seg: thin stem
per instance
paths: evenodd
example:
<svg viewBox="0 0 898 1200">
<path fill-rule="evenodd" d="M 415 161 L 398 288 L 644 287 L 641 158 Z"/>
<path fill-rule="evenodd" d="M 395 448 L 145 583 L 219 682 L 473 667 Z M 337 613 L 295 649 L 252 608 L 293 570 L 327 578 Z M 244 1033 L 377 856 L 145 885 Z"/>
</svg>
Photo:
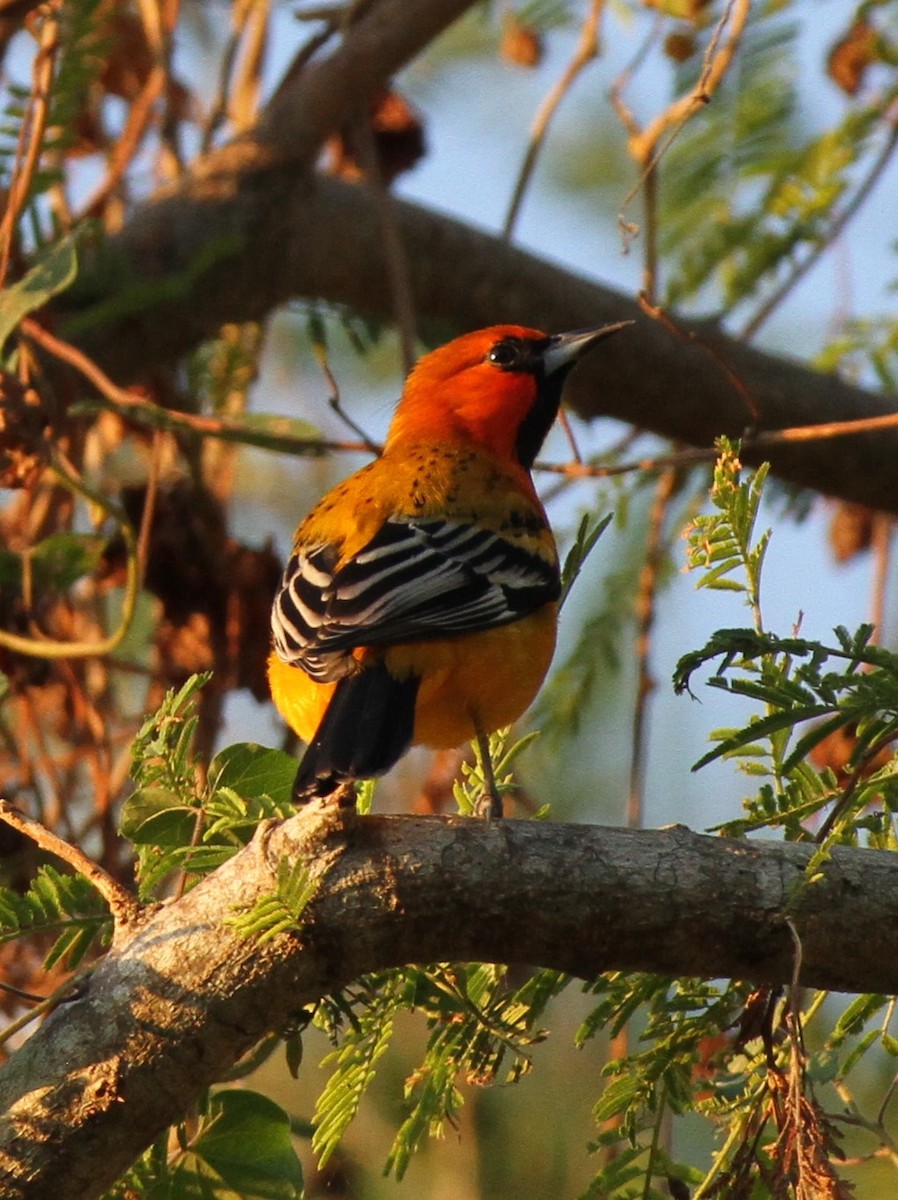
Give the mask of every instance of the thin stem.
<svg viewBox="0 0 898 1200">
<path fill-rule="evenodd" d="M 648 170 L 665 154 L 672 141 L 695 113 L 709 103 L 731 64 L 749 16 L 751 0 L 729 0 L 712 36 L 704 57 L 701 74 L 694 88 L 676 100 L 658 115 L 644 130 L 631 136 L 629 142 L 629 151 L 634 160 Z M 662 143 L 662 136 L 671 130 L 669 137 Z M 728 34 L 724 42 L 723 35 L 728 26 Z"/>
<path fill-rule="evenodd" d="M 416 318 L 408 259 L 400 232 L 393 198 L 384 181 L 370 118 L 366 111 L 357 118 L 356 127 L 360 165 L 376 211 L 382 238 L 382 247 L 390 288 L 391 300 L 399 336 L 405 375 L 411 370 L 417 357 Z"/>
<path fill-rule="evenodd" d="M 636 621 L 637 688 L 633 714 L 629 784 L 626 817 L 628 827 L 634 829 L 642 827 L 644 812 L 644 793 L 647 757 L 647 733 L 649 702 L 655 686 L 651 668 L 651 636 L 655 618 L 657 593 L 664 548 L 664 526 L 677 481 L 677 470 L 667 469 L 658 480 L 649 516 L 648 536 L 640 573 L 635 605 Z"/>
<path fill-rule="evenodd" d="M 99 217 L 103 205 L 119 184 L 142 142 L 153 114 L 154 107 L 165 90 L 167 80 L 165 70 L 157 64 L 151 70 L 144 84 L 130 106 L 123 131 L 114 141 L 105 176 L 83 206 L 76 222 Z"/>
<path fill-rule="evenodd" d="M 598 31 L 604 0 L 593 0 L 581 27 L 580 36 L 574 55 L 561 77 L 551 89 L 540 106 L 532 125 L 527 150 L 515 186 L 503 229 L 503 236 L 506 241 L 510 240 L 528 187 L 531 181 L 538 156 L 544 145 L 550 124 L 564 98 L 582 71 L 598 54 Z"/>
<path fill-rule="evenodd" d="M 874 576 L 870 603 L 871 609 L 870 618 L 873 629 L 871 641 L 878 642 L 882 640 L 885 616 L 888 581 L 890 573 L 892 536 L 895 521 L 889 514 L 877 513 L 873 517 L 872 546 L 874 557 Z"/>
<path fill-rule="evenodd" d="M 105 496 L 89 487 L 57 447 L 56 460 L 49 467 L 68 490 L 95 505 L 102 511 L 116 521 L 125 543 L 126 553 L 126 579 L 121 618 L 118 628 L 107 638 L 96 641 L 59 641 L 52 638 L 30 638 L 0 630 L 0 646 L 24 655 L 46 659 L 62 659 L 104 656 L 116 649 L 126 637 L 132 623 L 141 582 L 135 534 L 124 512 Z"/>
<path fill-rule="evenodd" d="M 684 343 L 698 346 L 705 351 L 719 368 L 744 402 L 753 427 L 761 424 L 762 418 L 761 413 L 752 394 L 718 349 L 694 331 L 685 329 L 667 313 L 665 309 L 651 302 L 644 292 L 637 297 L 641 310 L 654 319 L 658 320 L 667 330 Z"/>
<path fill-rule="evenodd" d="M 503 808 L 501 796 L 496 778 L 490 750 L 489 737 L 477 722 L 476 727 L 476 742 L 478 749 L 489 801 L 485 814 L 488 819 L 500 819 L 503 815 Z"/>
<path fill-rule="evenodd" d="M 140 579 L 145 577 L 158 492 L 162 458 L 163 432 L 157 429 L 153 432 L 149 469 L 139 529 L 136 542 L 136 554 Z"/>
<path fill-rule="evenodd" d="M 0 799 L 0 820 L 28 837 L 44 850 L 67 863 L 78 873 L 86 877 L 107 902 L 117 927 L 130 925 L 141 910 L 133 895 L 95 863 L 79 848 L 63 840 L 40 824 L 18 812 L 8 801 Z"/>
<path fill-rule="evenodd" d="M 108 407 L 123 417 L 144 426 L 173 431 L 187 431 L 205 437 L 216 437 L 223 440 L 260 445 L 259 433 L 249 431 L 238 422 L 226 418 L 187 413 L 165 408 L 137 393 L 116 385 L 97 364 L 75 347 L 44 329 L 31 318 L 25 318 L 21 326 L 26 335 L 56 357 L 72 366 L 93 385 Z M 270 442 L 279 452 L 305 455 L 338 451 L 356 452 L 370 449 L 378 453 L 380 448 L 366 438 L 361 444 L 315 438 L 296 437 L 288 433 L 271 434 Z"/>
<path fill-rule="evenodd" d="M 0 286 L 4 284 L 8 270 L 16 222 L 28 198 L 35 173 L 39 163 L 49 113 L 51 90 L 58 47 L 59 22 L 54 11 L 44 18 L 40 28 L 39 44 L 33 70 L 33 79 L 28 111 L 22 124 L 16 155 L 16 164 L 6 201 L 6 210 L 0 222 Z M 23 141 L 27 137 L 28 141 L 26 148 Z"/>
<path fill-rule="evenodd" d="M 627 240 L 637 231 L 625 219 L 626 209 L 639 191 L 645 186 L 669 148 L 695 113 L 708 104 L 729 69 L 749 16 L 751 0 L 729 0 L 710 40 L 704 56 L 701 74 L 694 88 L 670 104 L 644 129 L 640 129 L 622 98 L 623 81 L 618 84 L 613 95 L 616 111 L 629 135 L 628 151 L 641 170 L 638 178 L 621 205 L 618 219 Z M 628 81 L 633 68 L 621 78 Z M 726 28 L 729 36 L 722 40 Z"/>
<path fill-rule="evenodd" d="M 10 1040 L 14 1035 L 56 1007 L 65 994 L 69 993 L 72 989 L 72 980 L 69 979 L 49 996 L 41 999 L 33 1008 L 0 1030 L 0 1047 Z"/>
<path fill-rule="evenodd" d="M 32 993 L 8 983 L 0 981 L 0 990 L 26 1002 L 37 1004 L 42 1003 L 46 997 Z"/>
<path fill-rule="evenodd" d="M 661 1087 L 657 1113 L 652 1129 L 652 1136 L 648 1151 L 648 1160 L 643 1185 L 642 1200 L 650 1200 L 653 1191 L 652 1182 L 654 1175 L 654 1163 L 658 1154 L 662 1141 L 664 1120 L 667 1113 L 666 1088 Z"/>
</svg>

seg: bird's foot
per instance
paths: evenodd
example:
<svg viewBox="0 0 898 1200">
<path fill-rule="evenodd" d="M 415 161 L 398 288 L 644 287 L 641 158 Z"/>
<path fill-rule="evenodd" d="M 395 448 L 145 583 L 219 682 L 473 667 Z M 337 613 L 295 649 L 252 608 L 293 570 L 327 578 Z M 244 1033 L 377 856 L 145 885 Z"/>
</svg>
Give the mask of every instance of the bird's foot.
<svg viewBox="0 0 898 1200">
<path fill-rule="evenodd" d="M 483 793 L 477 803 L 474 810 L 475 816 L 488 821 L 502 818 L 504 814 L 502 800 L 498 789 L 494 790 L 490 789 Z"/>
<path fill-rule="evenodd" d="M 292 801 L 298 808 L 318 800 L 341 809 L 354 809 L 356 805 L 356 793 L 354 780 L 336 779 L 331 776 L 327 778 L 318 778 L 301 786 L 298 777 L 292 793 Z"/>
</svg>

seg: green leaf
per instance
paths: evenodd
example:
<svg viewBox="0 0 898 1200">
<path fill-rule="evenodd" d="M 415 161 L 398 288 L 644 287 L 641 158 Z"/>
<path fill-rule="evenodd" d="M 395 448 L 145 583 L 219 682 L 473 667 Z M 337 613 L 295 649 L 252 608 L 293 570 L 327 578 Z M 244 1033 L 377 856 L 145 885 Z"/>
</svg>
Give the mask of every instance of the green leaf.
<svg viewBox="0 0 898 1200">
<path fill-rule="evenodd" d="M 644 1178 L 645 1166 L 641 1160 L 645 1154 L 645 1147 L 641 1145 L 633 1146 L 617 1146 L 614 1154 L 579 1200 L 603 1200 L 607 1197 L 614 1195 L 617 1189 L 621 1189 L 639 1179 Z M 623 1194 L 636 1195 L 634 1191 Z"/>
<path fill-rule="evenodd" d="M 295 1032 L 285 1038 L 284 1045 L 286 1066 L 292 1078 L 297 1080 L 302 1062 L 304 1049 L 302 1032 Z"/>
<path fill-rule="evenodd" d="M 53 296 L 70 286 L 77 274 L 77 261 L 74 238 L 67 236 L 55 243 L 48 251 L 41 255 L 24 277 L 0 293 L 0 353 L 9 337 L 24 317 L 43 306 Z"/>
<path fill-rule="evenodd" d="M 105 901 L 84 876 L 60 871 L 48 864 L 40 867 L 27 892 L 22 894 L 0 886 L 0 940 L 7 941 L 27 933 L 57 934 L 57 939 L 48 951 L 45 962 L 46 969 L 61 961 L 72 970 L 97 939 L 106 940 L 111 933 L 112 921 Z"/>
<path fill-rule="evenodd" d="M 884 1031 L 881 1038 L 881 1043 L 886 1052 L 893 1057 L 898 1057 L 898 1039 Z"/>
<path fill-rule="evenodd" d="M 296 759 L 282 751 L 264 747 L 254 743 L 237 743 L 224 749 L 213 758 L 209 768 L 209 781 L 212 789 L 229 788 L 243 798 L 255 798 L 265 794 L 276 803 L 290 804 L 292 797 L 292 789 L 297 767 Z"/>
<path fill-rule="evenodd" d="M 300 860 L 291 863 L 288 859 L 281 859 L 278 864 L 277 877 L 277 889 L 274 894 L 261 897 L 251 908 L 228 921 L 243 936 L 257 938 L 259 942 L 268 941 L 282 933 L 295 932 L 301 928 L 305 909 L 320 887 L 321 879 L 312 875 L 309 864 Z"/>
<path fill-rule="evenodd" d="M 871 993 L 860 995 L 850 1002 L 838 1018 L 828 1043 L 830 1047 L 836 1047 L 848 1036 L 858 1034 L 867 1022 L 887 1003 L 887 997 L 880 994 Z"/>
<path fill-rule="evenodd" d="M 614 513 L 608 513 L 593 525 L 590 513 L 585 513 L 582 518 L 573 543 L 565 559 L 561 572 L 562 590 L 559 602 L 559 609 L 563 606 L 589 555 L 612 520 Z"/>
<path fill-rule="evenodd" d="M 62 963 L 67 970 L 74 970 L 84 957 L 93 944 L 98 935 L 98 931 L 104 934 L 111 923 L 104 921 L 102 926 L 95 920 L 75 925 L 61 934 L 45 957 L 43 965 L 45 971 L 50 971 L 58 963 Z"/>
<path fill-rule="evenodd" d="M 880 1034 L 877 1029 L 870 1029 L 864 1036 L 860 1038 L 855 1046 L 846 1056 L 843 1062 L 838 1065 L 836 1076 L 840 1079 L 845 1079 L 871 1048 L 875 1044 L 879 1041 Z"/>
<path fill-rule="evenodd" d="M 198 428 L 191 415 L 153 404 L 125 406 L 107 398 L 86 400 L 72 406 L 70 412 L 75 415 L 90 414 L 102 407 L 123 414 L 128 421 L 145 427 L 195 435 L 295 455 L 317 457 L 326 453 L 326 448 L 322 445 L 323 433 L 317 426 L 303 420 L 278 414 L 249 413 L 201 418 L 208 423 Z"/>
<path fill-rule="evenodd" d="M 319 1157 L 319 1167 L 323 1167 L 336 1149 L 344 1133 L 356 1115 L 364 1095 L 375 1076 L 377 1063 L 386 1051 L 392 1039 L 395 1013 L 403 1006 L 402 980 L 399 973 L 395 973 L 382 991 L 371 995 L 371 1001 L 345 1036 L 343 1044 L 325 1057 L 321 1065 L 334 1064 L 334 1071 L 318 1099 L 313 1120 L 315 1128 L 312 1140 L 312 1149 Z"/>
<path fill-rule="evenodd" d="M 132 776 L 139 787 L 160 787 L 179 794 L 185 802 L 193 798 L 195 790 L 195 766 L 192 753 L 192 741 L 198 719 L 196 711 L 198 691 L 209 681 L 210 673 L 191 676 L 178 691 L 169 690 L 157 712 L 147 718 L 132 744 Z"/>
<path fill-rule="evenodd" d="M 32 562 L 43 584 L 62 590 L 69 588 L 79 579 L 92 573 L 98 564 L 106 545 L 106 540 L 95 535 L 66 532 L 51 535 L 41 541 L 32 552 Z"/>
<path fill-rule="evenodd" d="M 310 422 L 278 414 L 254 413 L 243 413 L 239 417 L 231 416 L 220 418 L 220 428 L 212 435 L 226 441 L 232 441 L 267 449 L 295 454 L 299 451 L 312 455 L 320 455 L 326 452 L 321 445 L 322 431 Z"/>
<path fill-rule="evenodd" d="M 184 804 L 177 794 L 162 788 L 147 787 L 136 790 L 123 804 L 119 827 L 121 834 L 135 844 L 171 847 L 182 847 L 190 844 L 196 824 L 197 809 Z"/>
<path fill-rule="evenodd" d="M 634 1101 L 641 1086 L 641 1081 L 635 1072 L 628 1072 L 609 1083 L 594 1108 L 594 1117 L 598 1125 L 615 1116 L 629 1107 Z"/>
<path fill-rule="evenodd" d="M 692 767 L 692 771 L 697 771 L 720 757 L 729 756 L 743 747 L 750 747 L 751 754 L 758 754 L 753 744 L 762 738 L 784 729 L 790 729 L 799 722 L 825 715 L 830 711 L 827 707 L 820 705 L 809 705 L 803 708 L 795 708 L 785 711 L 775 711 L 771 715 L 753 720 L 748 726 L 722 741 L 713 749 L 701 757 Z"/>
<path fill-rule="evenodd" d="M 222 1090 L 211 1097 L 207 1119 L 200 1134 L 190 1147 L 194 1156 L 212 1168 L 226 1188 L 247 1200 L 292 1200 L 301 1195 L 303 1184 L 301 1164 L 293 1148 L 289 1116 L 282 1108 L 261 1094 L 247 1089 Z"/>
<path fill-rule="evenodd" d="M 22 575 L 22 560 L 20 555 L 3 547 L 0 547 L 0 586 L 21 589 Z"/>
</svg>

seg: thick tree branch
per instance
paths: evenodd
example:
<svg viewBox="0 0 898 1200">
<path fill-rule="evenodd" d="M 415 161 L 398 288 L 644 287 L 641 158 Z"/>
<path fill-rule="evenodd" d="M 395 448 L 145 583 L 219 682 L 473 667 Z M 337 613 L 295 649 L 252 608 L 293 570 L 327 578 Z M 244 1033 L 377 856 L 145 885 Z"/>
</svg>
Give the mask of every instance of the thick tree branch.
<svg viewBox="0 0 898 1200">
<path fill-rule="evenodd" d="M 322 298 L 386 320 L 394 311 L 378 211 L 367 188 L 314 175 L 314 159 L 323 140 L 463 10 L 472 0 L 375 0 L 330 57 L 288 75 L 256 131 L 198 160 L 180 183 L 145 202 L 96 258 L 86 260 L 78 289 L 65 297 L 64 331 L 119 380 L 134 380 L 164 363 L 172 363 L 228 322 L 258 319 L 292 297 Z M 867 418 L 896 412 L 883 398 L 776 356 L 763 354 L 707 326 L 699 330 L 703 344 L 691 344 L 639 313 L 633 300 L 509 245 L 501 239 L 411 203 L 396 203 L 395 212 L 409 267 L 414 307 L 424 322 L 443 334 L 508 319 L 551 330 L 640 316 L 638 328 L 585 361 L 572 380 L 568 399 L 584 418 L 609 415 L 694 445 L 709 446 L 719 433 L 738 435 L 752 425 L 764 430 Z M 877 433 L 747 451 L 746 459 L 768 458 L 783 479 L 896 513 L 898 496 L 892 482 L 898 432 L 888 428 Z M 732 377 L 738 378 L 760 416 L 758 422 Z"/>
<path fill-rule="evenodd" d="M 247 849 L 180 900 L 155 911 L 129 943 L 114 948 L 0 1072 L 0 1171 L 6 1200 L 83 1200 L 100 1195 L 149 1142 L 268 1030 L 281 1030 L 299 1009 L 369 971 L 414 961 L 487 960 L 547 965 L 588 978 L 611 968 L 781 983 L 792 979 L 794 950 L 786 913 L 802 941 L 802 981 L 812 987 L 898 993 L 898 855 L 839 848 L 812 885 L 801 878 L 811 846 L 714 839 L 678 827 L 644 832 L 558 824 L 452 818 L 358 817 L 312 807 L 284 824 L 264 827 Z M 301 931 L 263 943 L 238 936 L 228 918 L 275 890 L 278 862 L 301 855 L 320 882 Z"/>
</svg>

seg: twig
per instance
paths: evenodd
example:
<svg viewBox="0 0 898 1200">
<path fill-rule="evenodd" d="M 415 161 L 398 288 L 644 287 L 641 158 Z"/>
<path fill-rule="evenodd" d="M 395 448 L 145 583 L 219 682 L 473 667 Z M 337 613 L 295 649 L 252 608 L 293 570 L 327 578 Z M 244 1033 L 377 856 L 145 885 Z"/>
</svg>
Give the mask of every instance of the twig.
<svg viewBox="0 0 898 1200">
<path fill-rule="evenodd" d="M 647 750 L 646 736 L 650 698 L 655 686 L 651 671 L 651 635 L 655 617 L 655 607 L 664 542 L 663 536 L 664 524 L 677 481 L 677 470 L 669 467 L 658 480 L 649 516 L 648 535 L 634 604 L 636 621 L 637 690 L 633 709 L 632 738 L 626 821 L 629 828 L 636 829 L 642 827 L 644 812 L 644 790 Z"/>
<path fill-rule="evenodd" d="M 884 513 L 878 513 L 873 516 L 872 547 L 874 558 L 874 573 L 871 600 L 871 610 L 870 619 L 873 626 L 871 641 L 881 642 L 884 626 L 888 582 L 890 574 L 892 536 L 894 525 L 892 517 Z"/>
<path fill-rule="evenodd" d="M 650 31 L 639 46 L 631 59 L 612 82 L 609 93 L 612 107 L 629 138 L 634 137 L 640 133 L 640 126 L 624 97 L 624 91 L 634 76 L 641 68 L 650 51 L 656 42 L 663 18 L 658 13 L 653 22 Z"/>
<path fill-rule="evenodd" d="M 111 408 L 124 418 L 133 420 L 145 426 L 166 430 L 186 430 L 202 436 L 218 437 L 224 440 L 245 441 L 258 444 L 258 434 L 251 434 L 240 424 L 226 418 L 187 413 L 162 407 L 139 393 L 117 386 L 94 361 L 75 347 L 46 330 L 31 318 L 25 318 L 20 326 L 26 335 L 56 357 L 72 366 L 90 382 Z M 276 435 L 277 447 L 280 452 L 297 454 L 324 453 L 335 450 L 353 452 L 369 449 L 379 452 L 379 447 L 361 434 L 363 444 L 312 438 L 303 438 L 284 433 Z"/>
<path fill-rule="evenodd" d="M 224 46 L 218 72 L 216 89 L 206 119 L 203 124 L 200 145 L 200 155 L 207 154 L 211 149 L 216 134 L 227 118 L 227 106 L 231 78 L 240 44 L 243 27 L 241 23 L 233 29 Z M 231 11 L 233 21 L 238 10 L 235 5 Z"/>
<path fill-rule="evenodd" d="M 816 425 L 808 425 L 792 427 L 780 430 L 763 431 L 744 440 L 743 445 L 757 448 L 786 443 L 822 440 L 855 434 L 871 432 L 892 428 L 898 425 L 898 412 L 853 420 L 827 422 Z"/>
<path fill-rule="evenodd" d="M 745 435 L 741 442 L 743 450 L 757 450 L 797 442 L 801 443 L 873 432 L 898 426 L 898 412 L 873 417 L 800 426 Z M 655 472 L 673 466 L 685 466 L 713 461 L 718 453 L 714 448 L 694 447 L 669 454 L 646 458 L 611 466 L 577 462 L 561 463 L 536 462 L 535 470 L 579 478 L 603 478 L 636 472 Z"/>
<path fill-rule="evenodd" d="M 1 990 L 15 997 L 26 1001 L 30 1003 L 38 1004 L 44 1001 L 46 997 L 26 991 L 6 982 L 0 981 L 0 990 Z"/>
<path fill-rule="evenodd" d="M 238 134 L 246 133 L 257 119 L 261 86 L 261 76 L 269 32 L 270 0 L 259 3 L 233 6 L 232 12 L 242 11 L 244 43 L 231 84 L 229 102 L 232 129 Z"/>
<path fill-rule="evenodd" d="M 656 41 L 663 22 L 660 13 L 653 22 L 649 33 L 637 50 L 631 61 L 626 65 L 612 83 L 609 93 L 612 107 L 627 135 L 629 141 L 640 135 L 640 127 L 633 112 L 624 98 L 624 91 L 635 73 L 639 70 Z M 626 220 L 625 213 L 633 199 L 644 185 L 652 192 L 651 206 L 647 197 L 644 203 L 644 210 L 654 212 L 657 190 L 654 165 L 651 170 L 643 169 L 622 202 L 618 212 L 618 223 L 622 238 L 622 249 L 625 254 L 629 253 L 630 243 L 640 233 L 640 228 L 636 223 Z M 651 226 L 650 231 L 651 246 L 646 250 L 645 263 L 654 262 L 656 258 L 656 230 Z M 654 274 L 644 269 L 644 293 L 654 296 Z M 652 181 L 651 190 L 647 186 L 651 177 Z"/>
<path fill-rule="evenodd" d="M 54 459 L 48 467 L 69 491 L 94 504 L 103 512 L 117 522 L 126 546 L 126 578 L 120 623 L 114 632 L 100 641 L 60 641 L 49 637 L 29 638 L 0 629 L 0 645 L 17 653 L 45 659 L 67 659 L 105 656 L 117 648 L 127 635 L 132 623 L 141 581 L 134 534 L 125 513 L 107 497 L 89 486 L 80 478 L 76 470 L 57 445 Z"/>
<path fill-rule="evenodd" d="M 643 263 L 643 281 L 640 299 L 645 299 L 647 305 L 653 305 L 656 297 L 658 270 L 658 218 L 657 214 L 658 194 L 658 162 L 652 162 L 643 174 L 643 218 L 645 233 Z"/>
<path fill-rule="evenodd" d="M 139 529 L 136 541 L 136 553 L 139 573 L 141 580 L 145 577 L 150 545 L 150 541 L 158 494 L 161 464 L 162 440 L 162 431 L 157 429 L 153 433 L 149 468 Z"/>
<path fill-rule="evenodd" d="M 339 386 L 328 361 L 326 345 L 323 340 L 313 339 L 313 353 L 320 368 L 325 377 L 329 390 L 328 403 L 333 412 L 361 439 L 363 449 L 367 449 L 376 455 L 380 454 L 381 449 L 343 407 L 341 399 Z"/>
<path fill-rule="evenodd" d="M 655 165 L 670 146 L 670 138 L 658 147 L 665 131 L 670 130 L 675 138 L 694 113 L 708 103 L 727 72 L 740 40 L 749 15 L 751 0 L 729 0 L 711 38 L 704 57 L 701 75 L 694 88 L 673 102 L 642 131 L 631 136 L 628 148 L 635 161 L 647 168 Z M 729 25 L 727 40 L 721 44 L 724 30 Z"/>
<path fill-rule="evenodd" d="M 126 927 L 139 916 L 140 906 L 132 894 L 109 875 L 78 848 L 63 840 L 40 824 L 18 812 L 8 801 L 0 799 L 0 820 L 28 837 L 44 850 L 67 863 L 78 873 L 84 876 L 106 901 L 117 927 Z"/>
<path fill-rule="evenodd" d="M 143 86 L 130 107 L 123 131 L 114 141 L 106 175 L 82 207 L 80 215 L 73 220 L 79 222 L 91 217 L 96 218 L 100 216 L 102 207 L 119 183 L 144 138 L 154 107 L 164 90 L 167 81 L 164 69 L 157 64 L 151 70 Z"/>
<path fill-rule="evenodd" d="M 839 1115 L 839 1119 L 844 1123 L 863 1129 L 879 1138 L 883 1152 L 892 1160 L 893 1164 L 898 1163 L 898 1143 L 890 1135 L 881 1120 L 873 1121 L 863 1115 L 856 1101 L 846 1085 L 844 1079 L 837 1078 L 832 1081 L 834 1089 L 848 1111 Z M 888 1091 L 892 1091 L 892 1085 Z"/>
<path fill-rule="evenodd" d="M 570 419 L 566 410 L 561 408 L 558 415 L 558 419 L 570 447 L 573 461 L 578 464 L 584 462 Z"/>
<path fill-rule="evenodd" d="M 0 1030 L 0 1046 L 4 1045 L 18 1032 L 57 1006 L 64 994 L 70 991 L 72 987 L 72 980 L 69 979 L 46 998 L 41 996 L 33 1008 Z"/>
<path fill-rule="evenodd" d="M 593 0 L 581 27 L 580 37 L 572 58 L 561 77 L 550 90 L 540 106 L 534 119 L 527 149 L 515 186 L 503 228 L 503 236 L 506 241 L 510 240 L 527 189 L 531 180 L 538 156 L 544 145 L 549 126 L 563 99 L 585 67 L 598 56 L 598 27 L 605 0 Z"/>
<path fill-rule="evenodd" d="M 391 299 L 399 335 L 405 375 L 413 368 L 417 355 L 416 319 L 408 260 L 400 233 L 392 196 L 383 179 L 372 127 L 367 112 L 361 112 L 355 122 L 358 141 L 360 165 L 364 174 L 364 182 L 371 194 L 380 227 L 383 254 L 390 284 Z"/>
<path fill-rule="evenodd" d="M 58 48 L 59 19 L 51 10 L 41 24 L 38 50 L 33 69 L 33 80 L 27 114 L 22 124 L 16 154 L 16 164 L 6 199 L 6 210 L 0 222 L 0 287 L 5 281 L 9 265 L 16 222 L 27 200 L 43 147 L 43 138 L 48 117 L 52 82 Z M 23 148 L 26 136 L 28 140 L 27 148 Z"/>
<path fill-rule="evenodd" d="M 670 332 L 681 341 L 698 346 L 706 352 L 721 370 L 745 404 L 753 425 L 759 425 L 762 421 L 762 414 L 752 394 L 721 353 L 697 332 L 685 329 L 667 313 L 665 309 L 654 303 L 646 292 L 642 292 L 637 298 L 641 310 L 652 318 L 657 320 Z"/>
<path fill-rule="evenodd" d="M 239 424 L 222 418 L 191 414 L 163 408 L 135 392 L 119 387 L 86 355 L 41 327 L 30 317 L 22 322 L 23 331 L 44 348 L 79 371 L 120 414 L 154 427 L 189 430 L 201 435 L 242 440 L 248 434 Z M 898 412 L 871 417 L 798 426 L 749 434 L 743 437 L 743 449 L 753 449 L 874 432 L 898 426 Z M 579 478 L 603 478 L 640 471 L 652 471 L 713 461 L 718 453 L 712 447 L 697 447 L 611 466 L 572 462 L 563 464 L 538 462 L 536 470 Z M 332 405 L 360 438 L 358 443 L 337 440 L 297 438 L 288 434 L 278 435 L 278 449 L 286 453 L 303 454 L 334 451 L 358 452 L 368 450 L 378 454 L 382 449 L 343 412 L 338 402 Z M 760 415 L 744 385 L 730 372 L 730 379 L 743 396 L 753 417 L 759 420 Z M 338 393 L 332 374 L 326 369 L 329 385 Z"/>
<path fill-rule="evenodd" d="M 221 418 L 199 415 L 163 408 L 135 392 L 119 387 L 86 355 L 41 327 L 31 318 L 24 318 L 22 328 L 30 338 L 83 374 L 120 415 L 153 427 L 189 430 L 201 435 L 241 441 L 251 439 L 249 432 L 237 423 Z M 898 426 L 898 412 L 869 417 L 789 427 L 743 436 L 743 448 L 756 449 L 789 443 L 814 441 L 878 431 Z M 585 478 L 601 478 L 643 470 L 649 471 L 714 460 L 718 453 L 713 448 L 699 447 L 615 466 L 599 466 L 583 463 L 554 464 L 539 462 L 537 470 Z M 360 443 L 329 439 L 303 438 L 285 434 L 277 434 L 278 450 L 286 453 L 303 454 L 342 451 L 356 453 L 367 450 L 378 453 L 382 448 L 350 421 L 346 421 L 359 435 Z M 749 404 L 753 403 L 750 394 L 730 371 L 731 380 Z M 760 414 L 755 407 L 752 413 L 760 419 Z"/>
<path fill-rule="evenodd" d="M 694 88 L 673 102 L 644 129 L 640 130 L 622 99 L 622 84 L 612 94 L 619 117 L 629 133 L 628 148 L 630 155 L 641 168 L 639 176 L 621 206 L 618 220 L 626 236 L 635 232 L 623 216 L 630 203 L 654 172 L 671 145 L 694 114 L 711 101 L 714 93 L 728 70 L 742 35 L 749 13 L 751 0 L 729 0 L 716 26 L 705 53 L 700 77 Z M 724 30 L 729 25 L 727 40 L 721 45 Z"/>
<path fill-rule="evenodd" d="M 151 42 L 157 64 L 164 70 L 166 85 L 163 94 L 163 104 L 160 122 L 160 150 L 157 156 L 157 171 L 160 177 L 172 180 L 181 176 L 184 171 L 184 163 L 177 137 L 181 114 L 175 111 L 172 60 L 175 34 L 180 16 L 180 0 L 153 0 L 156 9 L 152 13 L 146 0 L 138 0 L 147 33 L 151 36 Z M 149 27 L 152 23 L 152 34 Z"/>
<path fill-rule="evenodd" d="M 802 990 L 800 980 L 803 951 L 800 935 L 791 918 L 786 915 L 785 922 L 793 944 L 794 953 L 792 978 L 790 986 L 789 1005 L 799 1039 L 802 1041 L 800 1017 L 800 1005 L 797 1000 Z M 804 1048 L 802 1044 L 799 1049 L 804 1053 Z"/>
</svg>

